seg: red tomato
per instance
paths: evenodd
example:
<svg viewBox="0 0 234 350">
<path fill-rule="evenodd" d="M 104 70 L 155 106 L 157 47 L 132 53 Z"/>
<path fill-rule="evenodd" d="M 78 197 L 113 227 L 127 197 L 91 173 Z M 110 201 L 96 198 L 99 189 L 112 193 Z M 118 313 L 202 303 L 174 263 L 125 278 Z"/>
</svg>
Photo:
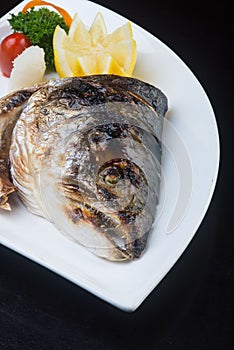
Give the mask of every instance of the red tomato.
<svg viewBox="0 0 234 350">
<path fill-rule="evenodd" d="M 12 68 L 13 68 L 13 62 L 16 57 L 24 51 L 27 47 L 31 46 L 31 44 L 27 36 L 23 34 L 19 33 L 13 33 L 3 39 L 0 45 L 0 68 L 3 74 L 4 75 L 8 77 L 10 76 Z"/>
</svg>

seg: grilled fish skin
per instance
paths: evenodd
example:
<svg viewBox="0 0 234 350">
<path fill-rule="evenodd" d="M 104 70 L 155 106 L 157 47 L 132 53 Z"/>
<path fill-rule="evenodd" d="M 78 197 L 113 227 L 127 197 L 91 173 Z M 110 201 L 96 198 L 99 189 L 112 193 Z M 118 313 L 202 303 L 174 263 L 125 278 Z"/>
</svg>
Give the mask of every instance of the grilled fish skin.
<svg viewBox="0 0 234 350">
<path fill-rule="evenodd" d="M 167 98 L 161 91 L 151 85 L 136 79 L 109 75 L 98 75 L 75 78 L 68 78 L 50 81 L 34 91 L 28 98 L 15 118 L 16 122 L 13 128 L 10 149 L 10 172 L 13 183 L 26 207 L 33 213 L 44 217 L 54 223 L 59 230 L 97 255 L 113 261 L 129 260 L 140 257 L 146 247 L 149 234 L 154 224 L 159 193 L 161 153 L 161 139 L 164 117 L 167 110 Z"/>
<path fill-rule="evenodd" d="M 11 210 L 8 200 L 8 195 L 15 191 L 15 187 L 11 181 L 10 177 L 9 166 L 9 153 L 11 142 L 11 135 L 14 128 L 15 124 L 21 113 L 29 97 L 36 91 L 37 87 L 35 86 L 15 92 L 8 95 L 0 100 L 0 208 L 7 210 Z"/>
</svg>

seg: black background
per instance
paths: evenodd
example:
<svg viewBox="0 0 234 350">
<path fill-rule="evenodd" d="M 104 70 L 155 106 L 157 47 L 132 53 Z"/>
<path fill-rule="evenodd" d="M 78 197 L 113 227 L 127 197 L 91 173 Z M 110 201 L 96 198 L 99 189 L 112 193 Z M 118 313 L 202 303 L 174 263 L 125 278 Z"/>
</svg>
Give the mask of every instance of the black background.
<svg viewBox="0 0 234 350">
<path fill-rule="evenodd" d="M 232 225 L 233 209 L 232 153 L 233 125 L 233 58 L 231 52 L 233 44 L 232 17 L 233 10 L 224 1 L 211 4 L 204 2 L 190 2 L 186 4 L 176 1 L 151 1 L 145 0 L 138 3 L 128 0 L 98 1 L 97 2 L 123 15 L 141 26 L 159 38 L 178 54 L 199 79 L 211 102 L 216 115 L 221 140 L 221 161 L 218 181 L 212 203 L 197 233 L 184 253 L 160 284 L 134 313 L 125 313 L 97 298 L 73 284 L 38 265 L 0 245 L 0 349 L 18 349 L 111 350 L 121 349 L 132 350 L 190 349 L 195 350 L 230 350 L 234 348 L 234 339 L 232 333 L 234 328 L 233 247 L 233 229 Z M 0 16 L 8 11 L 20 1 L 9 0 L 0 4 Z"/>
</svg>

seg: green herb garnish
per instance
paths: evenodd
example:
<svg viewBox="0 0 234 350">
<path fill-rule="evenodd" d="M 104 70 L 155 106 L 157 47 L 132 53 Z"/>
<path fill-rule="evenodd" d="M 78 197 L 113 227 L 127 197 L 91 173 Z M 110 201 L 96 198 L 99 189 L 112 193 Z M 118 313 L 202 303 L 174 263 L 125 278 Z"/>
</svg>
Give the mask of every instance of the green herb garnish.
<svg viewBox="0 0 234 350">
<path fill-rule="evenodd" d="M 53 42 L 52 44 L 54 31 L 57 25 L 58 25 L 62 28 L 68 33 L 68 28 L 62 16 L 57 13 L 46 8 L 40 8 L 36 11 L 33 7 L 25 13 L 21 12 L 16 15 L 12 14 L 9 20 L 10 25 L 14 32 L 19 32 L 25 34 L 29 39 L 32 45 L 37 45 L 45 50 L 45 57 L 46 67 L 49 69 L 54 69 L 54 63 Z"/>
</svg>

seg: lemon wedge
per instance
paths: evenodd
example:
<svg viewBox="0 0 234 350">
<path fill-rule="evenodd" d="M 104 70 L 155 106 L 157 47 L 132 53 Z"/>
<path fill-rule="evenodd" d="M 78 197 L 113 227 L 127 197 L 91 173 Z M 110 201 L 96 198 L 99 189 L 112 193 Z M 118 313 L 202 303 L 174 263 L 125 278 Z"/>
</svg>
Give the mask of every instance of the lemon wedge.
<svg viewBox="0 0 234 350">
<path fill-rule="evenodd" d="M 108 34 L 105 22 L 100 11 L 96 16 L 89 31 L 76 13 L 73 19 L 68 34 L 59 26 L 56 27 L 53 38 L 53 43 L 55 67 L 57 72 L 60 77 L 79 76 L 95 74 L 115 74 L 125 76 L 131 76 L 136 62 L 137 53 L 136 42 L 133 38 L 131 23 L 129 21 L 125 24 L 115 30 L 112 34 Z"/>
<path fill-rule="evenodd" d="M 103 17 L 100 12 L 96 15 L 96 16 L 90 29 L 89 32 L 90 37 L 91 45 L 94 46 L 98 45 L 98 43 L 102 43 L 102 41 L 106 38 L 107 34 L 107 30 L 105 22 Z"/>
</svg>

